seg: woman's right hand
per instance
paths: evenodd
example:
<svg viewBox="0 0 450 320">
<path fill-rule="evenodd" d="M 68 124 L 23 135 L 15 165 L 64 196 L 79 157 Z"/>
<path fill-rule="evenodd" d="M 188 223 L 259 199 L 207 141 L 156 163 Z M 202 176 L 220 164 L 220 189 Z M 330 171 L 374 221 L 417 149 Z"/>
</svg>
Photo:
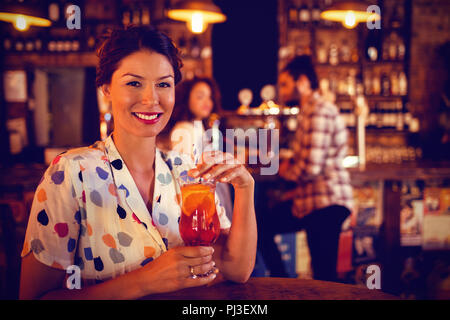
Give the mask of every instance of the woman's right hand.
<svg viewBox="0 0 450 320">
<path fill-rule="evenodd" d="M 193 278 L 191 272 L 191 267 L 193 267 L 193 275 L 205 274 L 214 268 L 215 264 L 212 258 L 214 250 L 212 247 L 196 247 L 176 247 L 165 252 L 160 256 L 142 268 L 143 276 L 142 288 L 146 295 L 156 293 L 161 293 L 174 291 L 185 288 L 205 285 L 213 281 L 217 273 L 213 272 L 207 276 Z"/>
</svg>

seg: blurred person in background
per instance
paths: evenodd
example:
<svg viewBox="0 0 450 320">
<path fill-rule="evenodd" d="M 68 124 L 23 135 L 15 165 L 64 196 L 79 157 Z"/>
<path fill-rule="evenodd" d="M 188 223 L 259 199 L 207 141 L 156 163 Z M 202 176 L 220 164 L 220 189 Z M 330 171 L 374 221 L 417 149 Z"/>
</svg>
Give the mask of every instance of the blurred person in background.
<svg viewBox="0 0 450 320">
<path fill-rule="evenodd" d="M 305 229 L 311 257 L 312 270 L 315 279 L 333 281 L 337 280 L 336 268 L 339 238 L 342 224 L 351 212 L 353 199 L 349 175 L 343 166 L 343 161 L 347 151 L 347 132 L 345 124 L 340 117 L 338 108 L 333 104 L 323 99 L 318 92 L 318 80 L 310 56 L 302 55 L 289 62 L 279 75 L 279 95 L 281 100 L 300 106 L 296 138 L 292 141 L 293 155 L 289 160 L 285 160 L 281 163 L 279 173 L 281 177 L 295 183 L 296 187 L 283 195 L 281 201 L 265 212 L 258 212 L 258 247 L 272 276 L 284 277 L 288 276 L 273 237 L 277 234 L 296 232 Z"/>
<path fill-rule="evenodd" d="M 193 79 L 185 80 L 180 83 L 176 89 L 176 102 L 172 116 L 165 130 L 166 136 L 166 143 L 170 149 L 188 155 L 192 158 L 194 163 L 198 163 L 199 157 L 203 151 L 212 150 L 211 135 L 206 135 L 206 130 L 211 129 L 221 114 L 221 97 L 219 88 L 214 79 L 207 77 L 194 77 Z M 233 209 L 233 205 L 229 185 L 218 182 L 216 188 L 219 198 L 226 211 L 227 216 L 231 219 Z"/>
</svg>

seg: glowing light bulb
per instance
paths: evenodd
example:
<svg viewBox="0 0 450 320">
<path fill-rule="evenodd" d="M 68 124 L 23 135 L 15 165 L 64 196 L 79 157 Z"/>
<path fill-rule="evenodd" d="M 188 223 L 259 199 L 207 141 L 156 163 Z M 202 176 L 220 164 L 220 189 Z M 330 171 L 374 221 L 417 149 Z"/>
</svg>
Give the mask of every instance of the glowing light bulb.
<svg viewBox="0 0 450 320">
<path fill-rule="evenodd" d="M 347 11 L 345 18 L 345 20 L 343 24 L 345 27 L 350 29 L 355 27 L 356 25 L 356 17 L 354 12 L 352 11 Z"/>
<path fill-rule="evenodd" d="M 18 30 L 21 31 L 25 31 L 29 29 L 29 26 L 27 22 L 25 17 L 21 15 L 18 15 L 14 23 L 14 27 Z"/>
<path fill-rule="evenodd" d="M 204 32 L 206 28 L 206 23 L 204 23 L 204 18 L 202 13 L 198 12 L 194 13 L 193 12 L 191 19 L 188 23 L 188 26 L 191 31 L 198 34 Z"/>
</svg>

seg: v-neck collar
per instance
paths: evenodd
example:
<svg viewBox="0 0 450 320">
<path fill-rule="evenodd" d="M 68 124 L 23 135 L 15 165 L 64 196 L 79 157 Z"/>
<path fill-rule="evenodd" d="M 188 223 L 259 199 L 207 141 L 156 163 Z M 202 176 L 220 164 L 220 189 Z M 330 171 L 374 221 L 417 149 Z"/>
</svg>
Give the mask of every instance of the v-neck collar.
<svg viewBox="0 0 450 320">
<path fill-rule="evenodd" d="M 163 251 L 166 251 L 166 246 L 159 232 L 153 223 L 151 215 L 141 195 L 133 178 L 115 145 L 111 134 L 105 141 L 106 154 L 111 165 L 114 181 L 116 185 L 118 194 L 126 202 L 133 212 L 133 213 L 144 225 L 148 231 Z M 155 212 L 155 203 L 160 200 L 160 183 L 157 178 L 159 174 L 164 173 L 169 169 L 164 167 L 164 165 L 167 167 L 161 157 L 161 151 L 157 148 L 155 148 L 155 172 L 153 197 L 152 206 L 152 212 Z"/>
</svg>

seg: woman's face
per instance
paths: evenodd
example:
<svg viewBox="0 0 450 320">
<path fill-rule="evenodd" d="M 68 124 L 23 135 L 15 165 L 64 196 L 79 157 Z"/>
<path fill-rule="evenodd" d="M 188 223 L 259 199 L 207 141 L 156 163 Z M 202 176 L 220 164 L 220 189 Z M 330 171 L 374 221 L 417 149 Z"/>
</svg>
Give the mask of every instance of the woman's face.
<svg viewBox="0 0 450 320">
<path fill-rule="evenodd" d="M 142 137 L 154 137 L 163 129 L 169 120 L 174 106 L 175 98 L 174 88 L 175 88 L 173 67 L 165 56 L 148 50 L 141 50 L 127 56 L 121 60 L 118 67 L 113 74 L 111 79 L 111 83 L 102 87 L 104 94 L 112 102 L 112 111 L 114 119 L 115 133 L 132 135 Z"/>
<path fill-rule="evenodd" d="M 189 98 L 189 107 L 191 112 L 197 120 L 201 120 L 208 117 L 212 111 L 213 107 L 212 94 L 210 86 L 204 82 L 199 82 L 194 85 L 191 91 Z"/>
</svg>

